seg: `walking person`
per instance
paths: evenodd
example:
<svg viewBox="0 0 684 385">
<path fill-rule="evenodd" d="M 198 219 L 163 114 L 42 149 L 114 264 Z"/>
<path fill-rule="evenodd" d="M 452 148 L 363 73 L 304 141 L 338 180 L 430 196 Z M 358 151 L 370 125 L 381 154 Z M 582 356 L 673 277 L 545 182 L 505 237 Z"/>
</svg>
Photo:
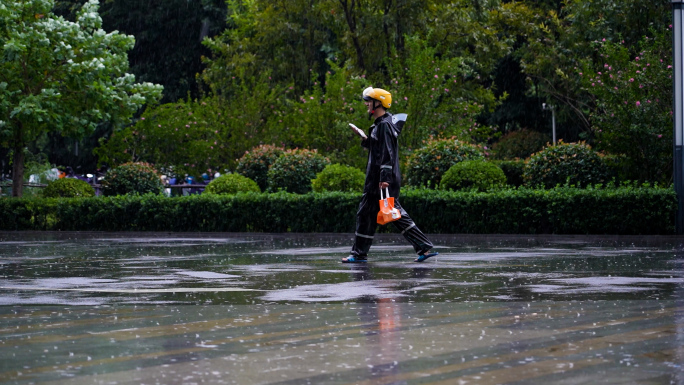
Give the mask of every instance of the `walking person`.
<svg viewBox="0 0 684 385">
<path fill-rule="evenodd" d="M 412 245 L 418 256 L 414 261 L 421 262 L 438 254 L 432 250 L 433 245 L 400 205 L 399 198 L 401 183 L 401 175 L 399 165 L 398 138 L 403 126 L 403 121 L 394 122 L 393 117 L 387 110 L 391 107 L 392 98 L 390 93 L 384 89 L 369 87 L 363 91 L 363 99 L 368 111 L 369 117 L 374 119 L 374 123 L 370 128 L 368 137 L 362 140 L 361 145 L 369 151 L 363 195 L 357 214 L 355 240 L 349 256 L 342 259 L 342 263 L 363 263 L 367 261 L 367 254 L 372 244 L 377 225 L 377 216 L 379 211 L 380 191 L 389 189 L 389 196 L 394 197 L 395 208 L 400 211 L 402 217 L 392 223 Z"/>
</svg>

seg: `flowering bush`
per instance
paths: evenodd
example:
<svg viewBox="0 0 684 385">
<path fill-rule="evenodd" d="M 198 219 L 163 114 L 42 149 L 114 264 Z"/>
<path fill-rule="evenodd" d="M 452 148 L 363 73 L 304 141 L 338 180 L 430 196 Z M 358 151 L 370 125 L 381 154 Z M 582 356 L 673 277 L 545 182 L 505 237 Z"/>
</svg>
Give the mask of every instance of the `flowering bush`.
<svg viewBox="0 0 684 385">
<path fill-rule="evenodd" d="M 672 107 L 671 30 L 667 29 L 660 31 L 653 31 L 652 36 L 643 38 L 636 52 L 630 52 L 623 42 L 597 41 L 593 43 L 599 60 L 587 61 L 579 73 L 582 79 L 583 88 L 593 95 L 596 107 L 590 117 L 596 139 L 596 148 L 621 156 L 622 166 L 626 173 L 622 178 L 645 181 L 666 182 L 670 180 L 672 173 Z"/>
<path fill-rule="evenodd" d="M 324 170 L 317 174 L 316 178 L 312 182 L 312 187 L 314 192 L 338 191 L 347 192 L 359 192 L 363 191 L 365 176 L 364 172 L 357 168 L 336 164 L 326 166 Z"/>
<path fill-rule="evenodd" d="M 236 172 L 255 181 L 262 191 L 266 190 L 268 186 L 268 168 L 285 152 L 284 148 L 271 145 L 261 145 L 246 152 L 239 161 Z"/>
<path fill-rule="evenodd" d="M 137 163 L 126 163 L 110 170 L 105 174 L 105 178 L 102 183 L 103 196 L 111 196 L 131 194 L 144 194 L 149 193 L 160 194 L 163 190 L 163 186 L 160 176 L 154 168 L 148 163 L 139 162 Z"/>
<path fill-rule="evenodd" d="M 492 147 L 492 153 L 494 158 L 499 159 L 513 159 L 517 158 L 524 159 L 528 157 L 532 154 L 541 150 L 551 139 L 548 135 L 535 131 L 527 129 L 523 129 L 518 131 L 511 131 L 499 139 Z"/>
<path fill-rule="evenodd" d="M 249 178 L 238 174 L 225 174 L 211 181 L 205 188 L 205 193 L 212 194 L 235 194 L 241 192 L 262 192 L 256 182 Z"/>
<path fill-rule="evenodd" d="M 481 191 L 485 191 L 506 186 L 506 177 L 500 168 L 494 164 L 481 160 L 473 160 L 460 162 L 451 167 L 442 177 L 440 185 L 440 189 L 445 190 L 469 190 L 473 189 Z"/>
<path fill-rule="evenodd" d="M 285 151 L 270 167 L 268 171 L 268 189 L 271 191 L 283 190 L 291 193 L 304 194 L 312 190 L 312 185 L 311 181 L 316 178 L 316 174 L 322 171 L 330 163 L 329 159 L 321 155 L 316 150 L 298 149 Z"/>
<path fill-rule="evenodd" d="M 558 145 L 550 146 L 531 156 L 524 171 L 523 176 L 527 185 L 531 187 L 542 186 L 548 188 L 566 184 L 582 187 L 592 184 L 598 184 L 605 183 L 609 177 L 609 171 L 601 156 L 583 142 L 577 143 L 565 143 L 561 141 Z"/>
<path fill-rule="evenodd" d="M 457 163 L 466 160 L 471 160 L 484 159 L 484 155 L 481 149 L 477 146 L 469 144 L 453 139 L 443 139 L 429 142 L 426 146 L 413 152 L 408 161 L 407 168 L 407 184 L 411 186 L 436 188 L 441 180 L 444 173 L 450 168 Z"/>
<path fill-rule="evenodd" d="M 86 182 L 82 180 L 74 178 L 62 178 L 51 182 L 43 189 L 42 196 L 48 198 L 56 198 L 60 197 L 64 198 L 79 197 L 91 197 L 95 196 L 95 192 L 92 186 Z"/>
</svg>

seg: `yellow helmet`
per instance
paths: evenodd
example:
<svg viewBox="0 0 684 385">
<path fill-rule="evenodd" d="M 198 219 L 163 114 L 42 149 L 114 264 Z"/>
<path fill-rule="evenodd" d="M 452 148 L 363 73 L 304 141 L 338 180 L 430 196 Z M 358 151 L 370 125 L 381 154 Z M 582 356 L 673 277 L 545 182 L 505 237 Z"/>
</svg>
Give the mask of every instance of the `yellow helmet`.
<svg viewBox="0 0 684 385">
<path fill-rule="evenodd" d="M 376 100 L 380 102 L 385 109 L 389 109 L 391 107 L 392 99 L 391 93 L 383 89 L 378 88 L 368 87 L 363 92 L 363 99 L 367 101 L 370 100 Z"/>
</svg>

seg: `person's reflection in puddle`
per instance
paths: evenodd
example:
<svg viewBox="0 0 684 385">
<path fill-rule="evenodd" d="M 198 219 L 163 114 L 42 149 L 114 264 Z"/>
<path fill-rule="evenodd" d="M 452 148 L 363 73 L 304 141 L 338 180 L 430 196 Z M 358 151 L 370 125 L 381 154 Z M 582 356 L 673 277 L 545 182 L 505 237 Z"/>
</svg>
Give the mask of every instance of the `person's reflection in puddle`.
<svg viewBox="0 0 684 385">
<path fill-rule="evenodd" d="M 364 324 L 363 331 L 366 337 L 367 357 L 362 357 L 366 362 L 370 370 L 370 378 L 376 379 L 393 375 L 399 373 L 399 364 L 402 359 L 402 353 L 408 346 L 403 346 L 401 337 L 403 312 L 402 307 L 406 305 L 399 299 L 404 298 L 400 293 L 398 287 L 397 291 L 388 290 L 385 295 L 370 295 L 359 298 L 358 302 L 361 306 L 358 315 Z M 356 281 L 368 281 L 373 280 L 372 268 L 367 265 L 357 265 L 352 267 L 353 276 Z M 412 269 L 411 275 L 413 279 L 427 277 L 432 269 L 422 268 Z M 406 381 L 398 381 L 391 384 L 402 384 Z"/>
</svg>

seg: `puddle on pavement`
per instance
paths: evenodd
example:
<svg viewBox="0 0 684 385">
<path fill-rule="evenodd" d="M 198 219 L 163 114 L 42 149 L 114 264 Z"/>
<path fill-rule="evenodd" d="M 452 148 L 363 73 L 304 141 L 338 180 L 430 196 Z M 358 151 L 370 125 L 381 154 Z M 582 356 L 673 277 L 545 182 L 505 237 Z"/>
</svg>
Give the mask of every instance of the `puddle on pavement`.
<svg viewBox="0 0 684 385">
<path fill-rule="evenodd" d="M 422 264 L 413 263 L 412 249 L 395 235 L 381 235 L 367 265 L 344 265 L 339 262 L 351 245 L 350 235 L 228 235 L 220 236 L 119 234 L 66 234 L 0 234 L 0 383 L 119 383 L 292 383 L 531 383 L 684 383 L 684 256 L 676 242 L 642 246 L 573 241 L 492 241 L 469 243 L 447 236 L 434 238 L 440 255 Z"/>
</svg>

